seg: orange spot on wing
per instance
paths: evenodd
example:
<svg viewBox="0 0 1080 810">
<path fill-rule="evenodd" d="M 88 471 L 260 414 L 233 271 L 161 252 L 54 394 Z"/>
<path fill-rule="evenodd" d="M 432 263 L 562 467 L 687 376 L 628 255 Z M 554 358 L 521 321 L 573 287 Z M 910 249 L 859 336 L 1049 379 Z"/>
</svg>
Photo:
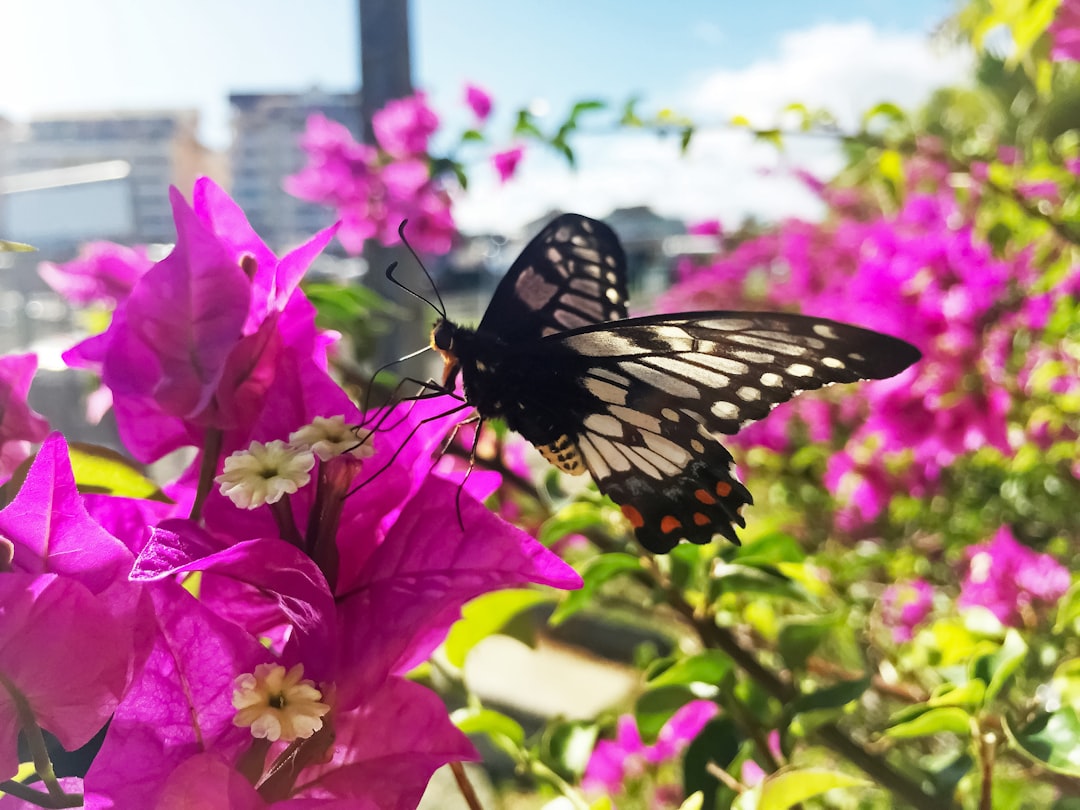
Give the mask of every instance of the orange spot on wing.
<svg viewBox="0 0 1080 810">
<path fill-rule="evenodd" d="M 716 500 L 706 489 L 698 489 L 694 494 L 697 500 L 707 505 L 715 504 Z"/>
<path fill-rule="evenodd" d="M 623 514 L 635 529 L 640 528 L 644 525 L 644 520 L 640 512 L 634 507 L 630 505 L 623 505 L 620 507 Z"/>
<path fill-rule="evenodd" d="M 693 516 L 694 523 L 698 526 L 703 526 L 707 525 L 711 522 L 709 517 L 705 514 L 701 512 L 695 512 Z"/>
<path fill-rule="evenodd" d="M 661 521 L 660 528 L 663 533 L 668 534 L 682 527 L 681 522 L 675 517 L 671 515 L 666 515 Z"/>
<path fill-rule="evenodd" d="M 727 497 L 731 493 L 732 489 L 731 485 L 728 483 L 720 480 L 716 485 L 715 490 L 720 497 Z"/>
</svg>

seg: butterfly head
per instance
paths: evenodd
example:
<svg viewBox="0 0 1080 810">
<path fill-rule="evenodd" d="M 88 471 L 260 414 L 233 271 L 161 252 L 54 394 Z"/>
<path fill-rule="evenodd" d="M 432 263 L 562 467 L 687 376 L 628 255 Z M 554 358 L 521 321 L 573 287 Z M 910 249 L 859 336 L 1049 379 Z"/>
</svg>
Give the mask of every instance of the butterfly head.
<svg viewBox="0 0 1080 810">
<path fill-rule="evenodd" d="M 440 319 L 435 325 L 432 330 L 430 342 L 431 347 L 439 353 L 444 362 L 443 384 L 444 388 L 453 388 L 460 368 L 460 361 L 455 352 L 455 335 L 457 331 L 455 325 L 445 319 Z"/>
</svg>

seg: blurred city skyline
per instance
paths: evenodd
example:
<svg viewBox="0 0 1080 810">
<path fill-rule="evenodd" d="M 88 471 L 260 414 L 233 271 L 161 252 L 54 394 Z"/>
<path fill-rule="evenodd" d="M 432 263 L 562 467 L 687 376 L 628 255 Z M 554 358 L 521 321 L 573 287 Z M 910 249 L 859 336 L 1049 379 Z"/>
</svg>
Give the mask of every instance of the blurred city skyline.
<svg viewBox="0 0 1080 810">
<path fill-rule="evenodd" d="M 830 108 L 849 124 L 861 110 L 882 100 L 915 105 L 934 87 L 962 80 L 969 58 L 931 42 L 932 31 L 955 9 L 951 0 L 917 0 L 903 4 L 874 0 L 840 0 L 811 4 L 787 0 L 755 5 L 700 0 L 663 7 L 626 7 L 613 2 L 504 5 L 482 0 L 451 4 L 415 0 L 411 5 L 413 83 L 428 92 L 450 135 L 469 124 L 461 93 L 466 80 L 487 88 L 497 101 L 490 131 L 494 147 L 508 146 L 511 111 L 528 103 L 558 119 L 575 99 L 602 98 L 616 106 L 637 94 L 645 111 L 668 106 L 704 122 L 722 122 L 739 113 L 769 125 L 782 105 L 794 101 Z M 7 3 L 5 16 L 11 40 L 0 53 L 0 75 L 20 77 L 0 87 L 0 115 L 16 122 L 72 112 L 193 109 L 199 113 L 198 138 L 212 150 L 230 147 L 229 94 L 355 90 L 358 82 L 356 2 L 327 0 L 303 6 L 281 0 L 219 4 L 165 0 L 150 7 L 110 0 L 88 6 L 46 1 Z M 531 147 L 516 181 L 501 187 L 480 151 L 468 156 L 472 183 L 455 210 L 464 231 L 515 230 L 554 206 L 602 216 L 616 207 L 648 204 L 664 215 L 693 219 L 719 217 L 731 226 L 748 215 L 767 220 L 791 214 L 814 215 L 816 202 L 789 177 L 775 152 L 738 132 L 702 131 L 684 159 L 673 142 L 632 134 L 584 136 L 577 142 L 580 170 L 571 172 L 556 156 Z M 837 155 L 829 144 L 795 144 L 787 162 L 827 173 L 836 167 Z"/>
</svg>

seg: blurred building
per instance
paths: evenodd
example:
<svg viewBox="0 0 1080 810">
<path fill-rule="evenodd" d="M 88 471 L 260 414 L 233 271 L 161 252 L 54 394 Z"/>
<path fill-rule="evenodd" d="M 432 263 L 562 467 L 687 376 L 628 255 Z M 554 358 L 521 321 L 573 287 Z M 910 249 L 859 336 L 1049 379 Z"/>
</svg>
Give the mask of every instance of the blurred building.
<svg viewBox="0 0 1080 810">
<path fill-rule="evenodd" d="M 221 160 L 197 140 L 198 114 L 192 110 L 162 110 L 158 111 L 102 111 L 37 118 L 11 127 L 2 164 L 4 205 L 0 213 L 0 226 L 14 239 L 33 243 L 42 248 L 71 244 L 91 238 L 103 238 L 130 243 L 172 242 L 175 236 L 167 190 L 173 184 L 188 196 L 197 175 L 223 176 Z"/>
<path fill-rule="evenodd" d="M 312 233 L 333 223 L 337 217 L 330 209 L 302 201 L 286 193 L 281 186 L 285 177 L 298 171 L 306 160 L 298 144 L 310 115 L 319 113 L 346 126 L 358 138 L 361 118 L 359 94 L 312 91 L 304 93 L 234 93 L 229 96 L 232 113 L 233 142 L 230 157 L 232 177 L 231 194 L 247 215 L 253 227 L 272 248 L 280 251 L 309 237 Z"/>
</svg>

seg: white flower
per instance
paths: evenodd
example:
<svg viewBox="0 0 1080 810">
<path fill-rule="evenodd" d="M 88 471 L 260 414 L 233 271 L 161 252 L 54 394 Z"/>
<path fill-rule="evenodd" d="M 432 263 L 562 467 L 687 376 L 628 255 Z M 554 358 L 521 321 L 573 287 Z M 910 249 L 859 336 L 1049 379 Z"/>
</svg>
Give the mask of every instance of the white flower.
<svg viewBox="0 0 1080 810">
<path fill-rule="evenodd" d="M 374 454 L 373 442 L 369 431 L 357 431 L 354 426 L 346 424 L 342 416 L 328 417 L 315 417 L 312 423 L 292 433 L 289 438 L 290 442 L 295 445 L 310 448 L 320 460 L 326 461 L 347 453 L 359 459 L 367 458 Z"/>
<path fill-rule="evenodd" d="M 253 509 L 265 503 L 273 504 L 285 495 L 294 493 L 310 481 L 309 472 L 314 465 L 314 454 L 309 450 L 292 447 L 281 440 L 274 440 L 264 445 L 253 441 L 247 450 L 234 453 L 225 460 L 223 473 L 214 479 L 220 486 L 220 491 L 241 508 Z"/>
<path fill-rule="evenodd" d="M 283 665 L 261 664 L 256 667 L 254 674 L 244 674 L 236 677 L 232 705 L 238 710 L 232 722 L 239 727 L 250 727 L 253 736 L 271 741 L 306 739 L 323 726 L 322 718 L 331 708 L 321 701 L 322 695 L 312 681 L 303 679 L 303 664 L 296 664 L 287 673 Z"/>
</svg>

